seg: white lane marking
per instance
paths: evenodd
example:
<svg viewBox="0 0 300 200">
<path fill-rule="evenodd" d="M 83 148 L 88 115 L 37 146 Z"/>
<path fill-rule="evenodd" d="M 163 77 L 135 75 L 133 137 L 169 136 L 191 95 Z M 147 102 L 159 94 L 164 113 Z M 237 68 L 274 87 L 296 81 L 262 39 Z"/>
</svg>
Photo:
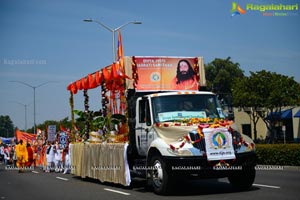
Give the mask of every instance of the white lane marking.
<svg viewBox="0 0 300 200">
<path fill-rule="evenodd" d="M 68 179 L 60 177 L 56 177 L 56 178 L 61 180 L 68 181 Z"/>
<path fill-rule="evenodd" d="M 278 186 L 267 185 L 259 184 L 252 184 L 255 186 L 264 187 L 276 189 L 280 189 L 280 187 Z"/>
<path fill-rule="evenodd" d="M 34 173 L 38 174 L 40 172 L 34 171 L 31 172 Z"/>
<path fill-rule="evenodd" d="M 104 188 L 104 190 L 117 193 L 125 195 L 130 195 L 130 193 L 122 192 L 120 191 L 107 188 Z"/>
</svg>

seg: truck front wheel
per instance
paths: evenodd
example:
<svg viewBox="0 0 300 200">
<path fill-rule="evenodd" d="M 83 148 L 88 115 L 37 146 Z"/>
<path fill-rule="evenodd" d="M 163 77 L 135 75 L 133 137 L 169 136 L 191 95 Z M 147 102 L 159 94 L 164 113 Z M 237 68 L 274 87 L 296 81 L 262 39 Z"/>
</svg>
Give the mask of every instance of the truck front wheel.
<svg viewBox="0 0 300 200">
<path fill-rule="evenodd" d="M 256 172 L 254 166 L 252 169 L 252 167 L 250 168 L 236 172 L 230 175 L 228 178 L 229 181 L 234 188 L 240 190 L 246 190 L 250 188 L 254 182 L 256 174 Z"/>
<path fill-rule="evenodd" d="M 151 168 L 150 173 L 151 184 L 155 193 L 158 194 L 163 195 L 168 193 L 169 191 L 170 193 L 170 183 L 171 183 L 170 179 L 170 175 L 167 170 L 166 167 L 166 165 L 161 156 L 156 155 L 151 158 L 150 163 Z"/>
</svg>

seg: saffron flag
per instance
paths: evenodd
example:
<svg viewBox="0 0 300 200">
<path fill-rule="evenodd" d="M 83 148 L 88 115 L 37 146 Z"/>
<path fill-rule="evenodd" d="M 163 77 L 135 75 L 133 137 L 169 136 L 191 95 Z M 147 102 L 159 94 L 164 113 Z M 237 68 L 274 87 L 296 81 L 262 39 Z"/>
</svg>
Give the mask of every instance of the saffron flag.
<svg viewBox="0 0 300 200">
<path fill-rule="evenodd" d="M 106 69 L 108 68 L 103 68 L 102 71 L 103 77 L 105 81 L 110 81 L 111 79 L 111 73 Z"/>
<path fill-rule="evenodd" d="M 118 30 L 118 45 L 117 56 L 117 60 L 121 61 L 119 60 L 122 59 L 124 56 L 122 44 L 122 39 L 120 30 Z"/>
<path fill-rule="evenodd" d="M 124 67 L 121 67 L 119 62 L 115 62 L 117 63 L 114 63 L 116 67 L 117 71 L 116 69 L 117 75 L 117 77 L 120 78 L 124 78 L 131 79 L 131 78 L 127 76 L 124 72 Z"/>
<path fill-rule="evenodd" d="M 95 77 L 97 85 L 100 85 L 102 82 L 103 76 L 101 71 L 94 72 L 96 73 L 96 79 Z"/>
<path fill-rule="evenodd" d="M 119 66 L 115 64 L 117 63 L 113 63 L 111 69 L 111 78 L 114 79 L 118 79 L 119 75 L 118 76 L 118 71 L 121 70 L 117 67 Z"/>
<path fill-rule="evenodd" d="M 118 43 L 117 60 L 116 64 L 117 68 L 117 73 L 119 77 L 124 78 L 130 79 L 130 77 L 129 77 L 125 74 L 124 61 L 124 54 L 123 50 L 122 39 L 120 30 L 118 30 Z"/>
<path fill-rule="evenodd" d="M 24 143 L 25 142 L 32 144 L 36 141 L 36 134 L 34 134 L 23 132 L 17 129 L 16 130 L 15 134 L 18 142 L 19 141 L 22 139 Z"/>
<path fill-rule="evenodd" d="M 123 73 L 122 74 L 125 72 L 124 71 L 124 55 L 122 43 L 122 39 L 120 30 L 118 30 L 118 47 L 117 56 L 117 60 L 119 63 L 119 68 L 120 66 L 119 71 L 120 69 L 119 74 Z"/>
<path fill-rule="evenodd" d="M 89 83 L 88 89 L 92 89 L 97 87 L 99 85 L 97 85 L 95 76 L 93 74 L 89 74 L 87 78 L 88 79 L 88 83 Z"/>
<path fill-rule="evenodd" d="M 60 131 L 65 132 L 67 132 L 67 128 L 66 130 L 65 128 L 60 122 Z"/>
<path fill-rule="evenodd" d="M 81 80 L 77 80 L 75 83 L 76 86 L 78 90 L 82 90 L 83 88 L 82 81 Z"/>
</svg>

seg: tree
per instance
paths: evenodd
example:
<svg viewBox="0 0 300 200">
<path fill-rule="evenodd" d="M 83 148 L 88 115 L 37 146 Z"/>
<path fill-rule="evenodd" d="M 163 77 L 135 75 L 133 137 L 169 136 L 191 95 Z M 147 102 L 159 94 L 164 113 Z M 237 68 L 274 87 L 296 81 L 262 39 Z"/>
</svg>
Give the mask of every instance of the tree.
<svg viewBox="0 0 300 200">
<path fill-rule="evenodd" d="M 233 103 L 234 107 L 240 107 L 245 112 L 249 115 L 250 119 L 253 123 L 254 135 L 254 140 L 257 140 L 257 124 L 260 117 L 258 113 L 262 111 L 261 106 L 264 106 L 259 103 L 259 97 L 252 91 L 254 91 L 256 86 L 258 86 L 248 77 L 242 77 L 244 78 L 236 79 L 232 89 L 233 97 Z"/>
<path fill-rule="evenodd" d="M 273 143 L 275 136 L 275 122 L 280 120 L 281 111 L 284 109 L 292 108 L 293 106 L 300 105 L 300 84 L 295 81 L 293 77 L 289 77 L 272 72 L 263 70 L 258 72 L 250 72 L 250 77 L 241 79 L 237 79 L 233 87 L 233 102 L 235 106 L 250 108 L 249 110 L 253 117 L 252 119 L 258 120 L 257 117 L 259 117 L 265 122 L 267 129 L 271 132 L 270 138 Z"/>
<path fill-rule="evenodd" d="M 12 121 L 9 116 L 6 115 L 6 116 L 1 115 L 0 118 L 0 136 L 5 137 L 13 137 L 14 135 L 14 126 Z"/>
<path fill-rule="evenodd" d="M 239 63 L 235 63 L 231 61 L 231 57 L 226 57 L 228 58 L 224 59 L 217 58 L 210 63 L 208 63 L 205 67 L 205 74 L 207 82 L 207 86 L 209 90 L 211 90 L 217 94 L 219 95 L 219 99 L 221 99 L 228 105 L 232 104 L 231 103 L 231 89 L 233 85 L 235 78 L 242 78 L 244 77 L 243 70 L 241 70 L 239 66 L 240 66 Z"/>
</svg>

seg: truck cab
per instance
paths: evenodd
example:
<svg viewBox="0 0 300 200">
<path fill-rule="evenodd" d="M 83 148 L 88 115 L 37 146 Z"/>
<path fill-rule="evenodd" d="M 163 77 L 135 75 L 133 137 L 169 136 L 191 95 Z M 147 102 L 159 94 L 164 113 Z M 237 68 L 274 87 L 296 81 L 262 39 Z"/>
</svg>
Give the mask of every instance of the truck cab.
<svg viewBox="0 0 300 200">
<path fill-rule="evenodd" d="M 213 178 L 227 177 L 232 185 L 240 189 L 246 189 L 250 187 L 254 181 L 255 177 L 255 146 L 252 140 L 248 137 L 240 133 L 233 122 L 226 119 L 216 95 L 212 92 L 192 91 L 169 92 L 144 94 L 140 96 L 135 96 L 135 112 L 129 114 L 129 123 L 130 131 L 129 136 L 131 149 L 128 156 L 131 169 L 148 180 L 148 183 L 152 186 L 155 193 L 160 194 L 168 193 L 172 188 L 175 179 L 184 177 Z"/>
</svg>

